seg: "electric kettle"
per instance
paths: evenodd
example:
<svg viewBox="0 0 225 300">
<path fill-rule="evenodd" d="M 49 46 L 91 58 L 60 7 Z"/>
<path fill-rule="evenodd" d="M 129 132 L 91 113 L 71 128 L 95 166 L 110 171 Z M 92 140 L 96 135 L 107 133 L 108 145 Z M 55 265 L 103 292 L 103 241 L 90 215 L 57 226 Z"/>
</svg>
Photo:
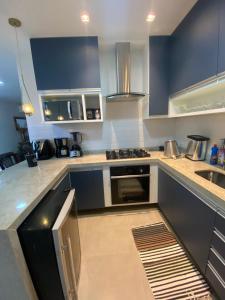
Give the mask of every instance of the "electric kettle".
<svg viewBox="0 0 225 300">
<path fill-rule="evenodd" d="M 180 154 L 177 143 L 175 140 L 169 140 L 165 142 L 164 147 L 164 154 L 166 157 L 175 159 L 180 156 Z"/>
</svg>

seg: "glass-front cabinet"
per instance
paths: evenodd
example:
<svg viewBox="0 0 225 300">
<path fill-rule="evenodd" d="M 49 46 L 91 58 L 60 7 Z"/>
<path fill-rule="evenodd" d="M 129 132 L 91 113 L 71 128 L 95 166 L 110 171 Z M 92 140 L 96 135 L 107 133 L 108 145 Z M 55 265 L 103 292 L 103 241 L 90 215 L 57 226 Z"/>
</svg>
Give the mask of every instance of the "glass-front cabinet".
<svg viewBox="0 0 225 300">
<path fill-rule="evenodd" d="M 75 122 L 79 123 L 86 122 L 103 122 L 102 107 L 102 97 L 100 92 L 68 92 L 62 93 L 54 92 L 48 93 L 44 92 L 39 94 L 40 105 L 43 121 L 46 123 L 54 124 L 65 123 L 71 123 Z"/>
</svg>

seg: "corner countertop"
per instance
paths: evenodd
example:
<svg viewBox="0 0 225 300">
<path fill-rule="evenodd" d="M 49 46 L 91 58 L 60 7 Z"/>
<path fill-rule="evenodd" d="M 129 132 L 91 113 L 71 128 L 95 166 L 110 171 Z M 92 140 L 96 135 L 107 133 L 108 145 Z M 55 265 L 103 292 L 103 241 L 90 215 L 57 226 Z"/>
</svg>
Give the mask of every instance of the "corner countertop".
<svg viewBox="0 0 225 300">
<path fill-rule="evenodd" d="M 157 163 L 162 167 L 187 184 L 192 188 L 201 192 L 210 199 L 212 204 L 220 207 L 225 211 L 225 190 L 195 174 L 196 170 L 214 169 L 218 171 L 218 168 L 213 167 L 204 162 L 194 162 L 185 158 L 181 158 L 176 160 L 163 158 L 163 152 L 151 152 L 151 157 L 134 159 L 106 160 L 105 154 L 86 155 L 80 158 L 51 159 L 46 161 L 39 161 L 38 167 L 28 168 L 26 161 L 12 167 L 0 173 L 0 230 L 5 230 L 10 229 L 15 230 L 18 226 L 40 201 L 43 197 L 69 169 L 92 167 L 98 167 L 110 165 L 116 165 L 144 163 Z M 225 173 L 222 169 L 220 172 Z"/>
</svg>

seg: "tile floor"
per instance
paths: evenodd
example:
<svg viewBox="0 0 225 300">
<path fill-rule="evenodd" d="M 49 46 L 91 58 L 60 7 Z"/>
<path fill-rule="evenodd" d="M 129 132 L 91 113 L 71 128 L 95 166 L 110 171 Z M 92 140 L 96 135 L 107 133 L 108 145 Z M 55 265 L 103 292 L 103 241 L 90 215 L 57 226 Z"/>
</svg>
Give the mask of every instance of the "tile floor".
<svg viewBox="0 0 225 300">
<path fill-rule="evenodd" d="M 132 227 L 149 224 L 162 221 L 163 219 L 161 215 L 157 209 L 153 208 L 141 211 L 137 211 L 124 213 L 114 213 L 96 216 L 84 216 L 79 219 L 82 258 L 81 265 L 81 270 L 79 286 L 79 300 L 146 300 L 154 299 L 148 284 L 133 238 L 131 230 Z"/>
</svg>

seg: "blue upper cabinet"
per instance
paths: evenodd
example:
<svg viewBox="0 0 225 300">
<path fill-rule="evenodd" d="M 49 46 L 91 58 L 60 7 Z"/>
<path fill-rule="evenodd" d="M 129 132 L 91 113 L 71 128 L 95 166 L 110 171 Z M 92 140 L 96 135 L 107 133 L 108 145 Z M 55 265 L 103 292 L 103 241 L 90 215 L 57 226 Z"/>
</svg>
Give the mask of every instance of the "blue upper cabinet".
<svg viewBox="0 0 225 300">
<path fill-rule="evenodd" d="M 177 28 L 171 37 L 170 60 L 170 94 L 177 92 L 199 82 L 207 79 L 217 74 L 218 66 L 218 52 L 219 30 L 219 1 L 225 1 L 223 0 L 199 0 Z M 225 54 L 223 54 L 223 60 L 225 63 Z M 224 39 L 224 45 L 225 43 L 225 37 Z"/>
<path fill-rule="evenodd" d="M 221 73 L 225 71 L 225 1 L 223 0 L 219 0 L 219 4 L 220 20 L 219 40 L 219 48 L 218 65 L 218 73 Z"/>
<path fill-rule="evenodd" d="M 35 76 L 38 90 L 74 89 L 89 88 L 100 88 L 100 71 L 99 62 L 98 41 L 97 37 L 59 37 L 55 38 L 34 38 L 30 40 Z"/>
<path fill-rule="evenodd" d="M 168 105 L 169 91 L 168 80 L 169 72 L 168 74 L 169 60 L 169 36 L 152 36 L 149 38 L 150 62 L 149 80 L 150 79 L 149 85 L 150 89 L 149 94 L 150 94 L 149 103 L 149 116 L 165 115 L 169 114 L 168 113 Z"/>
</svg>

